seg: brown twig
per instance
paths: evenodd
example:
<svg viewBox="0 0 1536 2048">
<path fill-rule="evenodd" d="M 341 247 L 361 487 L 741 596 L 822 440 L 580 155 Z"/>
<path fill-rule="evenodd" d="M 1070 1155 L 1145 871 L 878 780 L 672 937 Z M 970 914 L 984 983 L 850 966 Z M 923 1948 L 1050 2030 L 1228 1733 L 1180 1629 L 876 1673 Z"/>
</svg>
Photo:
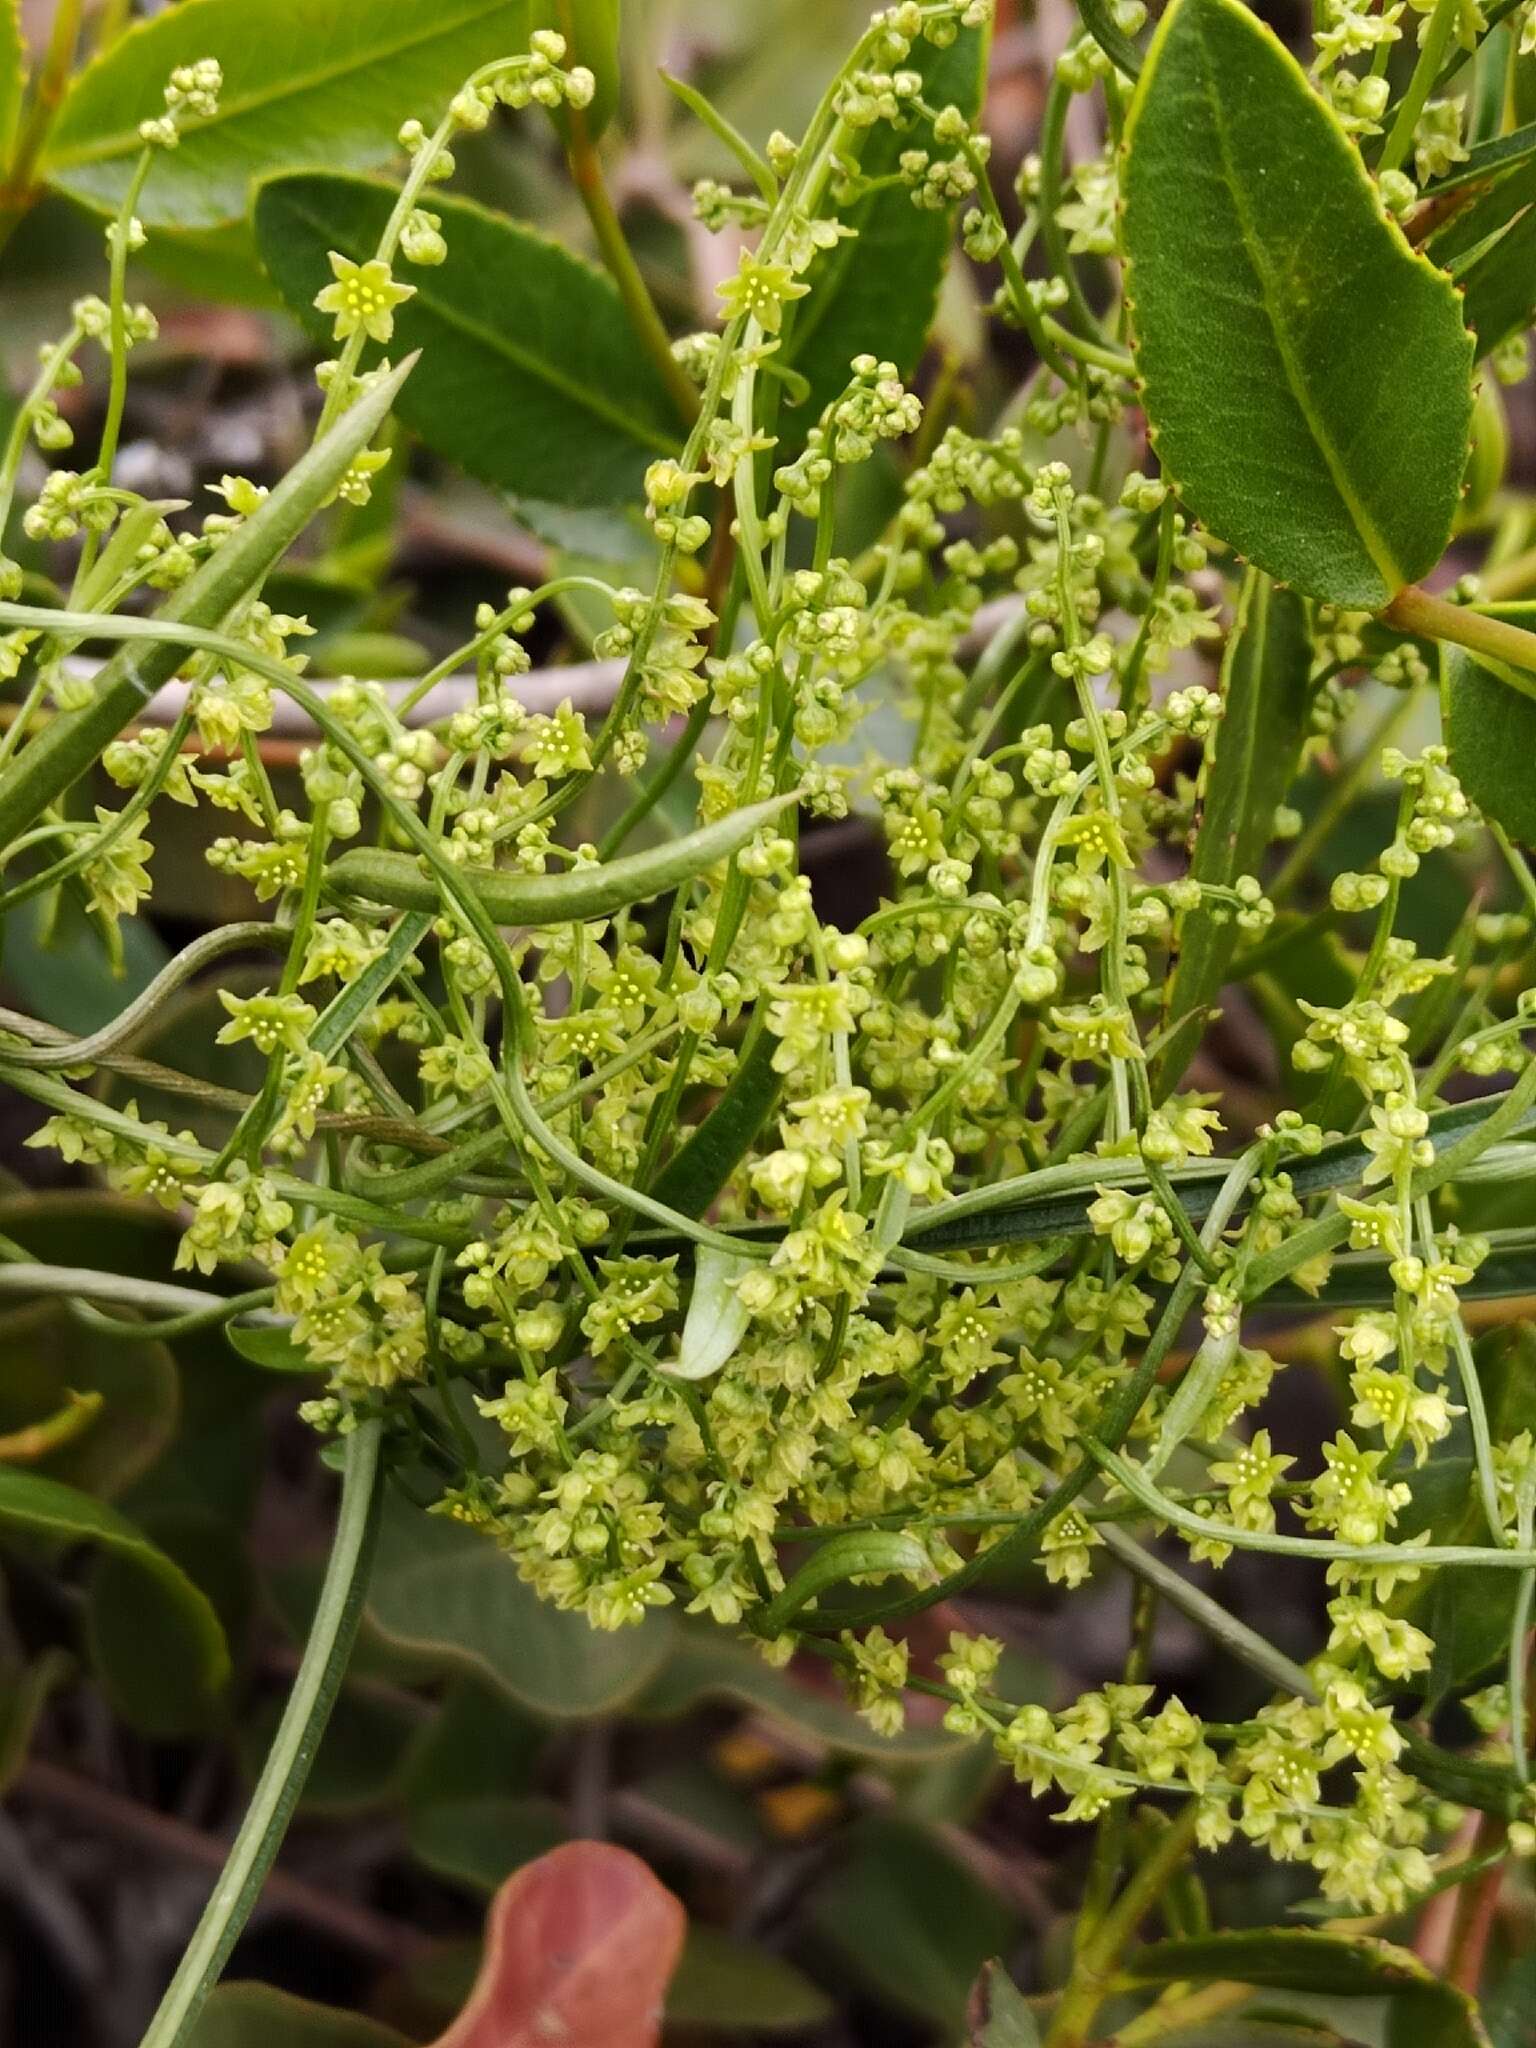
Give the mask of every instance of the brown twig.
<svg viewBox="0 0 1536 2048">
<path fill-rule="evenodd" d="M 14 1796 L 75 1815 L 95 1831 L 111 1835 L 170 1861 L 184 1863 L 216 1873 L 224 1867 L 229 1845 L 221 1839 L 45 1761 L 29 1761 L 17 1782 Z M 290 1873 L 274 1870 L 266 1881 L 262 1907 L 292 1915 L 360 1954 L 381 1962 L 400 1963 L 427 1948 L 427 1938 L 413 1927 L 340 1897 Z"/>
</svg>

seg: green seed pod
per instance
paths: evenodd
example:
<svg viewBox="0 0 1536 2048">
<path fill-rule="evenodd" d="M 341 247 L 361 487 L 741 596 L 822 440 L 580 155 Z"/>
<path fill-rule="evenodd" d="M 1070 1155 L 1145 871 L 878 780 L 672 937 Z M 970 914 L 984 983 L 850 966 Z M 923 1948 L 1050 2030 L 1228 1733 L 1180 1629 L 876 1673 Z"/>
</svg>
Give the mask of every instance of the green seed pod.
<svg viewBox="0 0 1536 2048">
<path fill-rule="evenodd" d="M 466 868 L 463 876 L 492 917 L 502 926 L 544 926 L 597 919 L 671 891 L 737 852 L 799 794 L 793 791 L 732 813 L 669 844 L 602 864 L 551 875 L 525 875 Z M 442 906 L 441 890 L 409 854 L 373 849 L 353 849 L 330 866 L 327 879 L 335 894 L 417 911 L 435 911 Z"/>
</svg>

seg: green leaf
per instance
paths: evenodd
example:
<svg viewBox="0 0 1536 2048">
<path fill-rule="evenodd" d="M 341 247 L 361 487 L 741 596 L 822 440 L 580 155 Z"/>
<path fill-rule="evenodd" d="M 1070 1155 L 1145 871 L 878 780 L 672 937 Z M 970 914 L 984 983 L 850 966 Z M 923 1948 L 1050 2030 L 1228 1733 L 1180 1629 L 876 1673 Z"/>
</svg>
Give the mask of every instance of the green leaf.
<svg viewBox="0 0 1536 2048">
<path fill-rule="evenodd" d="M 434 1802 L 411 1810 L 408 1822 L 408 1844 L 415 1859 L 437 1875 L 487 1894 L 494 1892 L 511 1872 L 570 1838 L 561 1808 L 548 1796 L 488 1797 L 482 1793 L 456 1800 Z"/>
<path fill-rule="evenodd" d="M 244 1324 L 232 1322 L 225 1326 L 225 1334 L 232 1349 L 241 1357 L 265 1371 L 290 1374 L 313 1374 L 319 1370 L 303 1349 L 294 1343 L 290 1324 Z"/>
<path fill-rule="evenodd" d="M 734 1284 L 751 1269 L 751 1261 L 710 1247 L 701 1247 L 695 1259 L 694 1279 L 680 1341 L 678 1361 L 668 1369 L 676 1378 L 702 1380 L 721 1370 L 738 1348 L 752 1317 Z"/>
<path fill-rule="evenodd" d="M 782 1081 L 772 1064 L 778 1041 L 764 1028 L 748 1048 L 722 1095 L 689 1135 L 658 1176 L 653 1191 L 657 1199 L 687 1216 L 702 1217 L 768 1120 L 779 1097 Z"/>
<path fill-rule="evenodd" d="M 114 1555 L 135 1573 L 138 1586 L 151 1588 L 157 1605 L 136 1608 L 141 1617 L 152 1616 L 157 1639 L 167 1656 L 176 1656 L 178 1671 L 198 1702 L 210 1702 L 225 1686 L 229 1673 L 229 1652 L 213 1603 L 174 1561 L 113 1507 L 39 1474 L 0 1466 L 0 1526 L 66 1546 L 86 1542 Z"/>
<path fill-rule="evenodd" d="M 1449 538 L 1467 458 L 1473 352 L 1453 286 L 1390 222 L 1352 146 L 1274 33 L 1236 0 L 1174 0 L 1160 23 L 1128 118 L 1123 220 L 1127 297 L 1153 444 L 1189 509 L 1220 538 L 1274 578 L 1328 601 L 1374 611 L 1436 564 Z"/>
<path fill-rule="evenodd" d="M 864 352 L 893 361 L 903 377 L 917 365 L 935 316 L 952 237 L 951 214 L 916 209 L 906 188 L 898 184 L 870 194 L 847 213 L 846 220 L 858 233 L 822 256 L 807 275 L 812 294 L 795 310 L 782 360 L 808 380 L 811 393 L 796 417 L 807 429 L 848 383 L 852 358 Z M 909 65 L 924 75 L 924 97 L 934 106 L 957 105 L 969 119 L 979 113 L 987 68 L 988 38 L 984 30 L 970 29 L 944 51 L 922 43 L 914 46 Z M 867 132 L 860 167 L 873 178 L 891 174 L 912 137 L 882 123 Z"/>
<path fill-rule="evenodd" d="M 1038 2048 L 1039 2034 L 1033 2012 L 1004 1969 L 1001 1962 L 995 1958 L 987 1962 L 973 1985 L 967 2011 L 969 2048 Z"/>
<path fill-rule="evenodd" d="M 223 1985 L 212 1994 L 187 2039 L 187 2048 L 288 2048 L 409 2048 L 406 2037 L 387 2027 L 345 2011 L 304 2000 L 265 1984 L 236 1982 Z"/>
<path fill-rule="evenodd" d="M 466 76 L 483 64 L 527 47 L 527 0 L 390 0 L 388 5 L 359 4 L 359 0 L 263 0 L 254 20 L 250 0 L 186 0 L 135 26 L 78 76 L 50 136 L 41 171 L 48 181 L 88 205 L 115 211 L 141 151 L 138 123 L 163 112 L 163 88 L 173 67 L 207 57 L 218 58 L 225 76 L 217 113 L 211 120 L 189 123 L 176 150 L 158 152 L 137 210 L 148 227 L 209 228 L 237 219 L 246 211 L 251 183 L 271 170 L 308 160 L 339 168 L 369 168 L 395 156 L 400 123 L 413 115 L 433 126 Z"/>
<path fill-rule="evenodd" d="M 1529 327 L 1536 314 L 1536 207 L 1528 208 L 1499 241 L 1463 273 L 1466 324 L 1477 334 L 1479 356 L 1485 355 L 1513 335 Z"/>
<path fill-rule="evenodd" d="M 1187 1940 L 1161 1942 L 1135 1952 L 1122 1964 L 1127 1978 L 1142 1985 L 1230 1980 L 1262 1987 L 1347 1997 L 1390 1998 L 1405 2029 L 1404 2041 L 1434 2043 L 1436 2048 L 1489 2048 L 1488 2037 L 1471 1999 L 1440 1979 L 1411 1952 L 1374 1937 L 1338 1935 L 1320 1930 L 1294 1928 L 1218 1934 Z"/>
<path fill-rule="evenodd" d="M 1536 701 L 1515 689 L 1463 648 L 1441 644 L 1441 705 L 1443 726 L 1453 768 L 1468 797 L 1516 841 L 1536 848 Z M 1536 602 L 1487 608 L 1496 617 L 1527 628 L 1536 626 Z"/>
<path fill-rule="evenodd" d="M 19 11 L 19 0 L 0 0 L 0 168 L 9 167 L 19 113 L 26 83 L 27 63 Z"/>
<path fill-rule="evenodd" d="M 618 106 L 620 85 L 620 0 L 531 0 L 530 29 L 547 28 L 557 30 L 567 42 L 565 65 L 583 64 L 595 77 L 594 99 L 581 116 L 588 136 L 595 141 L 608 126 Z M 568 136 L 571 113 L 563 106 L 553 111 L 553 118 L 561 136 Z"/>
<path fill-rule="evenodd" d="M 569 504 L 601 505 L 627 502 L 637 491 L 647 463 L 677 447 L 675 418 L 656 372 L 637 351 L 618 293 L 607 277 L 545 236 L 471 202 L 432 195 L 449 248 L 445 263 L 410 274 L 417 294 L 394 314 L 399 344 L 424 351 L 419 373 L 400 397 L 399 416 L 430 445 L 493 487 Z M 372 180 L 302 173 L 270 179 L 257 194 L 254 223 L 263 260 L 287 304 L 320 340 L 330 326 L 311 303 L 330 275 L 329 251 L 361 261 L 372 255 L 396 197 L 393 188 Z"/>
<path fill-rule="evenodd" d="M 1307 727 L 1311 644 L 1304 604 L 1293 593 L 1276 588 L 1264 574 L 1250 570 L 1244 579 L 1222 670 L 1223 714 L 1203 766 L 1200 819 L 1189 875 L 1200 883 L 1230 887 L 1239 875 L 1254 873 L 1272 836 L 1274 815 L 1294 780 Z M 1166 1020 L 1181 1026 L 1163 1052 L 1156 1075 L 1160 1095 L 1173 1091 L 1200 1039 L 1205 1010 L 1221 989 L 1240 936 L 1236 922 L 1203 903 L 1179 921 L 1176 963 L 1168 991 Z"/>
<path fill-rule="evenodd" d="M 883 1816 L 859 1822 L 849 1834 L 847 1852 L 811 1894 L 808 1911 L 815 1930 L 842 1954 L 859 1978 L 896 2008 L 921 2016 L 952 2032 L 962 2026 L 970 1989 L 985 1961 L 1010 1947 L 1017 1931 L 1012 1913 L 922 1830 Z"/>
<path fill-rule="evenodd" d="M 86 1583 L 85 1632 L 93 1668 L 113 1711 L 133 1728 L 156 1739 L 171 1739 L 208 1731 L 222 1711 L 221 1689 L 211 1692 L 201 1679 L 198 1642 L 188 1634 L 184 1621 L 134 1561 L 105 1550 L 95 1558 Z M 239 1535 L 223 1521 L 194 1509 L 156 1513 L 143 1519 L 144 1532 L 211 1604 L 227 1641 L 241 1641 L 250 1612 L 251 1576 Z"/>
<path fill-rule="evenodd" d="M 397 1497 L 386 1504 L 369 1591 L 367 1618 L 373 1632 L 429 1670 L 478 1673 L 523 1706 L 551 1719 L 573 1719 L 612 1711 L 640 1692 L 662 1664 L 671 1642 L 671 1624 L 656 1614 L 638 1628 L 609 1633 L 592 1629 L 583 1615 L 556 1610 L 519 1578 L 515 1566 L 484 1534 L 421 1512 Z"/>
<path fill-rule="evenodd" d="M 747 2031 L 753 2035 L 793 2032 L 824 2025 L 833 2017 L 833 2007 L 828 1997 L 797 1968 L 757 1945 L 738 1940 L 711 1926 L 692 1922 L 666 1996 L 666 2016 L 671 2025 L 715 2032 Z"/>
</svg>

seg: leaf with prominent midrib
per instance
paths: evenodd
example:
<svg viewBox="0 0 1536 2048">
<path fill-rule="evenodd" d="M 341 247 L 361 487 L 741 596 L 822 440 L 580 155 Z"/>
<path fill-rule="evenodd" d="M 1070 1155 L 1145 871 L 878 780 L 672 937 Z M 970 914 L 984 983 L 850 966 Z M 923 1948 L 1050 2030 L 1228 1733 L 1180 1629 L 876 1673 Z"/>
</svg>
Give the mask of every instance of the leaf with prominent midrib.
<svg viewBox="0 0 1536 2048">
<path fill-rule="evenodd" d="M 397 267 L 417 294 L 395 311 L 396 348 L 422 348 L 422 361 L 398 403 L 399 416 L 431 445 L 492 486 L 565 504 L 628 503 L 652 458 L 675 450 L 679 436 L 667 396 L 635 342 L 615 288 L 601 273 L 536 231 L 472 203 L 432 194 L 449 254 L 437 268 Z M 319 339 L 329 337 L 331 323 L 313 309 L 314 294 L 330 279 L 329 251 L 360 261 L 372 256 L 397 194 L 383 182 L 317 173 L 298 173 L 268 180 L 256 198 L 255 225 L 263 260 L 288 305 Z"/>
<path fill-rule="evenodd" d="M 1294 778 L 1307 725 L 1311 649 L 1304 604 L 1293 593 L 1276 588 L 1260 571 L 1247 572 L 1222 672 L 1223 714 L 1207 753 L 1200 821 L 1189 875 L 1201 884 L 1231 886 L 1238 876 L 1252 873 L 1272 836 L 1274 817 Z M 1158 1094 L 1174 1089 L 1200 1038 L 1204 1010 L 1220 990 L 1241 933 L 1232 916 L 1221 919 L 1204 899 L 1180 921 L 1177 960 L 1168 990 L 1166 1019 L 1181 1027 L 1168 1042 L 1157 1065 Z"/>
<path fill-rule="evenodd" d="M 377 165 L 397 153 L 397 130 L 408 116 L 434 125 L 465 78 L 482 65 L 527 48 L 527 0 L 259 0 L 187 0 L 130 29 L 75 81 L 51 133 L 41 171 L 49 182 L 89 205 L 116 210 L 142 148 L 138 123 L 164 112 L 163 89 L 173 67 L 213 56 L 225 73 L 217 114 L 206 121 L 190 120 L 176 150 L 158 152 L 136 210 L 149 227 L 208 228 L 243 216 L 252 182 L 279 167 L 310 161 L 348 169 Z"/>
<path fill-rule="evenodd" d="M 1277 580 L 1334 603 L 1375 610 L 1436 564 L 1448 540 L 1468 456 L 1473 349 L 1453 286 L 1390 222 L 1352 145 L 1272 31 L 1235 0 L 1173 0 L 1156 34 L 1127 125 L 1123 231 L 1127 294 L 1148 421 L 1158 456 L 1191 512 L 1218 537 Z"/>
</svg>

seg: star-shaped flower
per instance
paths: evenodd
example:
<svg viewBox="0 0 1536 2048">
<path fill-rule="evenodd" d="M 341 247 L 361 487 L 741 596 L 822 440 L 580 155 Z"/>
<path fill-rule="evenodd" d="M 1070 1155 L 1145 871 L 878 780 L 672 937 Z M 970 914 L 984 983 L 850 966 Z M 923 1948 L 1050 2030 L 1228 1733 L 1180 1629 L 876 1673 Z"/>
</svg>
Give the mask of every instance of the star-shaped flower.
<svg viewBox="0 0 1536 2048">
<path fill-rule="evenodd" d="M 393 309 L 413 295 L 416 287 L 395 282 L 388 264 L 377 257 L 359 265 L 332 250 L 329 257 L 335 281 L 323 289 L 314 302 L 318 310 L 335 316 L 334 338 L 342 342 L 360 330 L 379 343 L 387 343 L 393 334 Z"/>
</svg>

